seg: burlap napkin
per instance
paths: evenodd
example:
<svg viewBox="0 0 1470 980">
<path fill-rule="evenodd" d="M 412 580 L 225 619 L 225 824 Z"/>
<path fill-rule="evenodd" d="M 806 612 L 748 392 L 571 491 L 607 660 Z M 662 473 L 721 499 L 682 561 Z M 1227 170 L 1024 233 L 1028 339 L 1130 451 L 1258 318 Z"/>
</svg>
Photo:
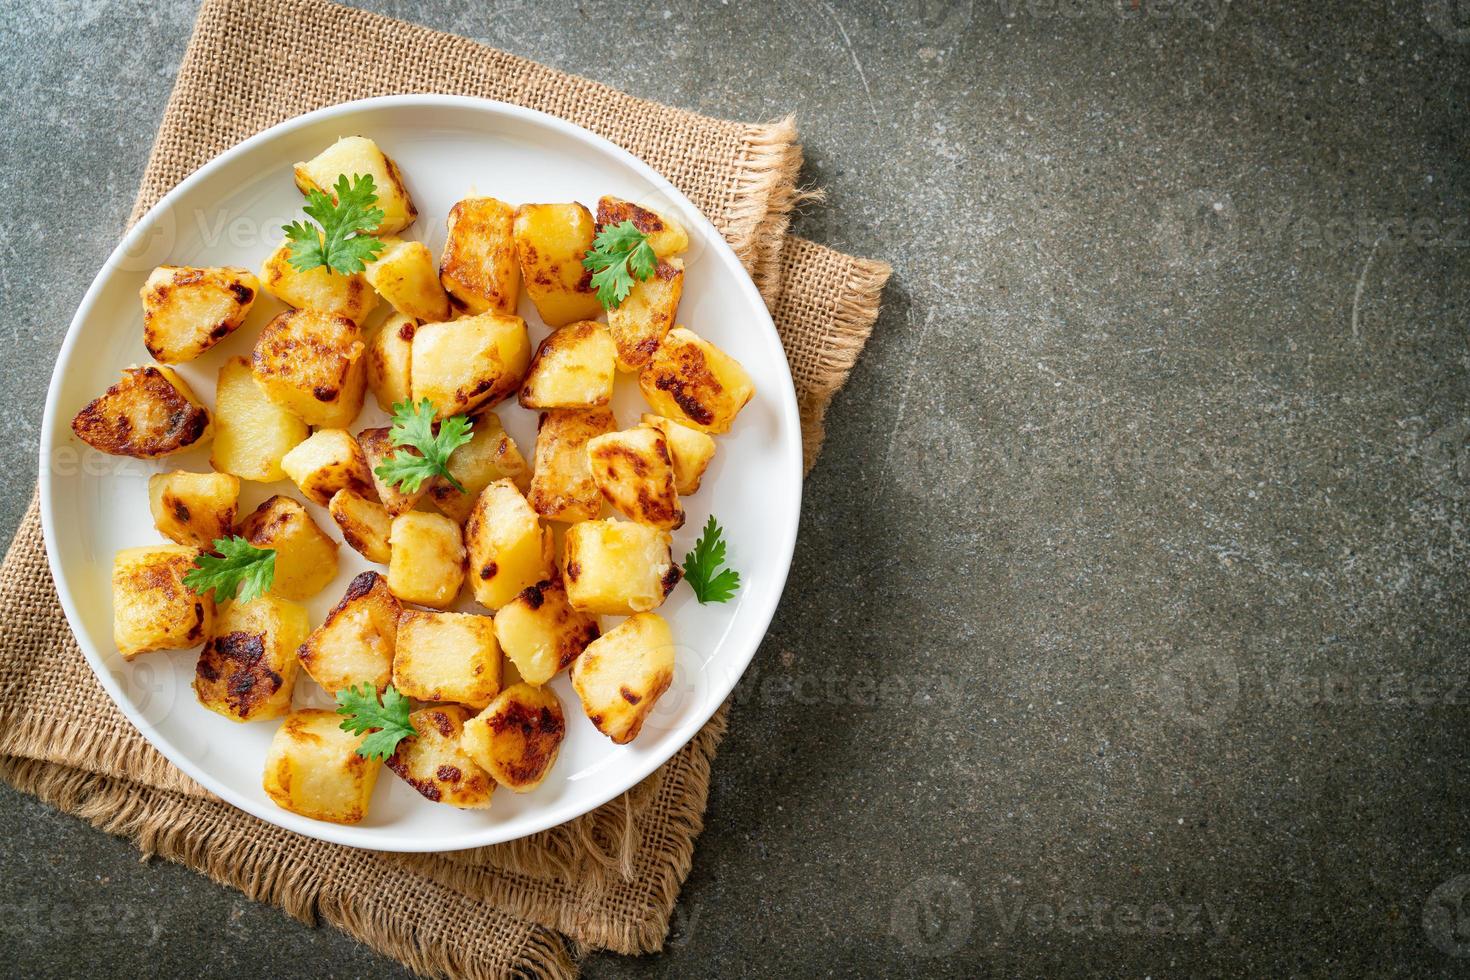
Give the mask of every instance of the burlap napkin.
<svg viewBox="0 0 1470 980">
<path fill-rule="evenodd" d="M 724 709 L 674 759 L 632 791 L 578 820 L 520 841 L 465 852 L 404 856 L 330 846 L 273 827 L 217 800 L 162 759 L 114 707 L 88 669 L 54 596 L 34 499 L 0 571 L 0 777 L 110 832 L 131 836 L 143 852 L 176 860 L 307 921 L 323 919 L 423 974 L 568 976 L 575 973 L 574 950 L 591 947 L 638 953 L 660 947 L 701 826 L 711 761 L 724 726 Z M 319 106 L 380 94 L 444 92 L 494 98 L 550 112 L 600 133 L 649 162 L 689 196 L 733 245 L 766 296 L 786 348 L 800 401 L 808 467 L 820 448 L 822 415 L 869 335 L 888 268 L 785 235 L 801 157 L 791 121 L 765 126 L 719 121 L 650 103 L 456 37 L 312 0 L 208 0 L 201 12 L 140 190 L 134 220 L 185 175 L 232 144 L 277 122 Z"/>
</svg>

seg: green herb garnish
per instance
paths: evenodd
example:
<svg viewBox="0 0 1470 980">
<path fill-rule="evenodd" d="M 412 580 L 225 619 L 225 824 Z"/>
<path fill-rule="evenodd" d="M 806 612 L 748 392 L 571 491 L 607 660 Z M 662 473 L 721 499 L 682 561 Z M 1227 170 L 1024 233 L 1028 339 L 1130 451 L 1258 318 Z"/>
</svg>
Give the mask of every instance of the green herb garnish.
<svg viewBox="0 0 1470 980">
<path fill-rule="evenodd" d="M 694 548 L 684 559 L 684 577 L 694 591 L 697 599 L 701 604 L 712 602 L 725 602 L 733 597 L 740 584 L 739 573 L 732 569 L 719 569 L 725 560 L 726 544 L 721 537 L 722 531 L 712 514 Z"/>
<path fill-rule="evenodd" d="M 289 264 L 302 273 L 320 267 L 345 275 L 364 272 L 365 263 L 374 259 L 384 247 L 381 241 L 370 234 L 383 220 L 384 212 L 375 206 L 377 199 L 372 175 L 354 175 L 352 183 L 345 174 L 339 176 L 334 192 L 337 199 L 318 189 L 309 190 L 305 213 L 320 225 L 297 221 L 283 228 L 291 244 Z"/>
<path fill-rule="evenodd" d="M 212 546 L 217 554 L 202 554 L 196 558 L 195 567 L 185 574 L 182 582 L 199 596 L 213 589 L 216 602 L 236 598 L 238 591 L 240 601 L 249 602 L 266 593 L 272 585 L 275 571 L 276 552 L 272 549 L 255 548 L 243 536 L 215 539 Z"/>
<path fill-rule="evenodd" d="M 380 703 L 377 691 L 371 683 L 365 681 L 360 689 L 347 688 L 336 693 L 337 713 L 346 717 L 339 727 L 356 735 L 373 730 L 356 749 L 356 754 L 364 758 L 385 760 L 392 756 L 400 740 L 419 735 L 409 720 L 410 702 L 390 683 L 385 689 Z"/>
<path fill-rule="evenodd" d="M 594 271 L 590 284 L 597 289 L 597 300 L 606 309 L 616 308 L 625 300 L 636 281 L 647 280 L 654 275 L 658 259 L 646 236 L 629 220 L 616 225 L 604 226 L 596 235 L 593 246 L 581 261 L 585 269 Z"/>
<path fill-rule="evenodd" d="M 467 415 L 457 415 L 441 420 L 435 432 L 434 419 L 437 410 L 429 399 L 423 399 L 416 405 L 407 401 L 394 405 L 392 424 L 389 435 L 394 446 L 414 448 L 420 455 L 407 452 L 394 453 L 375 468 L 374 472 L 387 483 L 399 485 L 405 493 L 415 493 L 425 480 L 441 476 L 462 493 L 467 492 L 449 471 L 448 462 L 453 450 L 470 441 L 472 425 Z"/>
</svg>

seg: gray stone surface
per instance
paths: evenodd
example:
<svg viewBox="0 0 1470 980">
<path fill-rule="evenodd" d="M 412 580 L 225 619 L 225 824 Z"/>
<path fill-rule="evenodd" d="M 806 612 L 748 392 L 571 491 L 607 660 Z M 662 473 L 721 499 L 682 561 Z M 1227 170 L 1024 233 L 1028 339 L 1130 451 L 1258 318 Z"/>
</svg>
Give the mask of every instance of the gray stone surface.
<svg viewBox="0 0 1470 980">
<path fill-rule="evenodd" d="M 1467 529 L 1470 525 L 1470 129 L 1470 21 L 1452 0 L 1259 5 L 1211 0 L 978 0 L 507 4 L 435 0 L 371 5 L 697 111 L 747 119 L 798 112 L 812 179 L 829 197 L 796 223 L 804 235 L 896 265 L 875 340 L 831 412 L 827 450 L 806 489 L 803 533 L 784 604 L 741 694 L 715 772 L 708 824 L 664 955 L 589 958 L 588 976 L 1312 973 L 1465 974 L 1470 935 L 1457 900 L 1467 889 Z M 9 342 L 0 383 L 10 394 L 0 526 L 14 528 L 31 488 L 41 401 L 62 330 L 125 218 L 192 19 L 193 3 L 45 2 L 0 9 L 4 56 L 0 292 Z M 0 913 L 9 972 L 243 976 L 394 975 L 397 969 L 330 930 L 311 930 L 176 867 L 140 865 L 129 847 L 7 790 L 0 793 Z"/>
</svg>

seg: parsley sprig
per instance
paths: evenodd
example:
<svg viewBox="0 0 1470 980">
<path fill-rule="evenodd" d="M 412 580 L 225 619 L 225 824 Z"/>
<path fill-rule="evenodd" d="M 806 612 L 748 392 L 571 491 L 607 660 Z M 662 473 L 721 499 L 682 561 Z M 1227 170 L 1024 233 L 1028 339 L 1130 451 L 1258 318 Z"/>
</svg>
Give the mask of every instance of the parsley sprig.
<svg viewBox="0 0 1470 980">
<path fill-rule="evenodd" d="M 201 597 L 212 589 L 218 602 L 238 597 L 243 602 L 249 602 L 266 593 L 272 585 L 275 571 L 276 553 L 273 549 L 255 548 L 243 536 L 215 539 L 212 546 L 217 554 L 202 554 L 196 558 L 195 567 L 185 574 L 183 583 Z"/>
<path fill-rule="evenodd" d="M 728 568 L 721 569 L 725 559 L 726 543 L 721 537 L 722 531 L 712 514 L 693 548 L 684 558 L 684 577 L 693 589 L 700 604 L 711 602 L 725 602 L 733 597 L 740 584 L 740 576 L 735 570 Z"/>
<path fill-rule="evenodd" d="M 419 735 L 409 720 L 410 702 L 390 683 L 383 692 L 381 704 L 375 687 L 369 682 L 364 682 L 360 689 L 348 688 L 337 691 L 336 698 L 338 706 L 336 713 L 345 717 L 339 728 L 357 735 L 372 730 L 355 751 L 363 758 L 385 760 L 392 756 L 400 740 Z"/>
<path fill-rule="evenodd" d="M 384 212 L 376 206 L 377 198 L 372 175 L 355 175 L 350 182 L 344 173 L 333 188 L 336 199 L 319 189 L 310 189 L 304 211 L 319 224 L 297 221 L 283 228 L 291 246 L 289 264 L 302 273 L 321 266 L 343 275 L 364 272 L 365 262 L 374 260 L 385 245 L 370 234 L 383 220 Z"/>
<path fill-rule="evenodd" d="M 399 485 L 405 493 L 415 493 L 426 480 L 441 476 L 462 493 L 468 492 L 449 471 L 448 462 L 453 450 L 471 440 L 472 424 L 466 415 L 452 416 L 439 422 L 436 433 L 434 422 L 436 408 L 427 397 L 415 405 L 408 401 L 395 404 L 389 436 L 394 446 L 415 448 L 420 455 L 407 452 L 394 453 L 375 468 L 374 472 L 387 483 Z"/>
<path fill-rule="evenodd" d="M 645 234 L 637 229 L 633 222 L 626 220 L 616 225 L 604 226 L 596 235 L 592 248 L 583 259 L 583 267 L 592 271 L 591 285 L 596 288 L 598 301 L 606 309 L 616 308 L 626 299 L 637 280 L 642 281 L 653 277 L 657 264 L 657 257 Z"/>
</svg>

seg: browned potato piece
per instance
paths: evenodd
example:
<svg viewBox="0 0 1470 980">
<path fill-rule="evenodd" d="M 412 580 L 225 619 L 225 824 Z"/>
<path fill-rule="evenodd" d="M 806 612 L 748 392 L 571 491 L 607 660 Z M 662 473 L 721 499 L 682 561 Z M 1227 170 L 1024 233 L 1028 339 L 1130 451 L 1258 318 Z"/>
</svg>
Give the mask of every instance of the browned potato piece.
<svg viewBox="0 0 1470 980">
<path fill-rule="evenodd" d="M 259 278 L 265 291 L 297 310 L 309 310 L 330 316 L 340 316 L 359 324 L 378 305 L 378 297 L 363 274 L 341 274 L 322 265 L 302 272 L 291 264 L 291 243 L 285 239 L 264 261 Z"/>
<path fill-rule="evenodd" d="M 72 422 L 73 432 L 85 443 L 105 453 L 144 459 L 158 458 L 187 450 L 208 440 L 213 433 L 210 414 L 182 379 L 171 368 L 147 366 L 124 369 L 121 380 L 77 413 Z"/>
<path fill-rule="evenodd" d="M 647 235 L 650 246 L 660 258 L 676 255 L 688 248 L 688 234 L 681 224 L 672 218 L 631 202 L 611 196 L 603 196 L 598 203 L 596 226 L 599 231 L 607 226 L 620 224 L 625 221 L 631 221 L 637 229 Z"/>
<path fill-rule="evenodd" d="M 160 266 L 151 273 L 140 292 L 144 313 L 144 345 L 155 360 L 169 365 L 193 360 L 233 332 L 245 319 L 260 289 L 259 279 L 247 270 L 233 267 L 196 267 Z"/>
<path fill-rule="evenodd" d="M 301 419 L 267 397 L 253 378 L 249 362 L 244 357 L 234 357 L 225 362 L 219 370 L 216 392 L 215 438 L 211 450 L 211 464 L 216 470 L 245 479 L 268 483 L 286 479 L 280 464 L 286 453 L 309 436 L 310 429 Z"/>
<path fill-rule="evenodd" d="M 426 512 L 413 511 L 395 516 L 390 529 L 390 556 L 388 580 L 390 590 L 402 600 L 436 608 L 443 608 L 454 603 L 464 581 L 466 557 L 460 525 L 445 516 Z"/>
<path fill-rule="evenodd" d="M 510 478 L 522 491 L 529 486 L 530 468 L 494 412 L 484 412 L 472 420 L 472 439 L 454 450 L 448 464 L 449 471 L 467 492 L 462 493 L 442 477 L 438 477 L 429 485 L 428 494 L 439 509 L 462 524 L 467 520 L 481 491 L 493 481 Z"/>
<path fill-rule="evenodd" d="M 494 619 L 497 638 L 503 651 L 516 668 L 522 680 L 533 685 L 542 685 L 575 660 L 590 642 L 601 635 L 597 617 L 572 609 L 560 579 L 555 577 L 526 588 L 509 603 L 498 610 Z"/>
<path fill-rule="evenodd" d="M 639 374 L 639 386 L 649 404 L 658 414 L 709 433 L 726 433 L 738 413 L 751 398 L 755 390 L 751 379 L 737 362 L 712 344 L 682 327 L 675 327 L 666 337 L 652 358 Z"/>
<path fill-rule="evenodd" d="M 159 545 L 124 549 L 116 553 L 113 564 L 112 585 L 114 612 L 114 639 L 120 653 L 127 661 L 144 652 L 168 649 L 187 649 L 204 642 L 211 630 L 215 612 L 212 591 L 200 596 L 182 583 L 200 553 L 196 548 L 180 545 Z"/>
<path fill-rule="evenodd" d="M 473 314 L 493 312 L 509 315 L 516 314 L 521 276 L 516 256 L 513 230 L 514 210 L 507 204 L 493 198 L 465 198 L 452 207 L 447 218 L 448 235 L 440 265 L 440 281 L 458 307 Z"/>
<path fill-rule="evenodd" d="M 340 176 L 347 176 L 350 182 L 360 176 L 372 176 L 377 197 L 376 205 L 385 214 L 374 233 L 379 236 L 396 234 L 406 228 L 415 220 L 417 213 L 399 168 L 371 139 L 359 135 L 342 138 L 308 162 L 295 164 L 295 184 L 304 194 L 313 189 L 322 191 L 335 199 L 335 187 Z"/>
<path fill-rule="evenodd" d="M 489 312 L 446 323 L 423 324 L 416 329 L 412 343 L 412 389 L 414 403 L 426 398 L 434 404 L 438 418 L 467 413 L 483 405 L 493 405 L 516 390 L 524 377 L 532 355 L 525 321 L 517 316 Z"/>
<path fill-rule="evenodd" d="M 178 472 L 153 474 L 149 480 L 150 507 L 157 529 L 174 542 L 212 551 L 216 539 L 228 537 L 233 533 L 240 483 L 239 479 L 228 474 Z"/>
<path fill-rule="evenodd" d="M 278 315 L 261 331 L 253 350 L 252 375 L 265 395 L 312 426 L 342 428 L 351 424 L 362 408 L 365 386 L 365 347 L 359 329 L 351 319 L 305 310 L 291 310 Z"/>
<path fill-rule="evenodd" d="M 557 329 L 542 341 L 533 359 L 519 394 L 519 402 L 527 408 L 578 408 L 606 406 L 610 401 L 613 389 L 616 350 L 606 327 L 591 321 L 580 321 Z"/>
<path fill-rule="evenodd" d="M 568 528 L 565 539 L 562 573 L 572 607 L 588 612 L 616 615 L 647 611 L 660 606 L 681 578 L 680 569 L 673 562 L 670 533 L 646 525 L 610 519 L 578 523 Z"/>
<path fill-rule="evenodd" d="M 674 323 L 682 293 L 684 278 L 684 265 L 681 259 L 660 260 L 652 278 L 635 284 L 620 306 L 608 310 L 608 329 L 616 347 L 616 365 L 620 370 L 634 372 L 641 370 L 649 361 Z"/>
<path fill-rule="evenodd" d="M 633 429 L 605 434 L 589 441 L 587 449 L 593 479 L 608 502 L 634 521 L 667 530 L 677 529 L 684 524 L 684 515 L 675 486 L 674 470 L 666 439 L 658 429 L 641 426 Z"/>
<path fill-rule="evenodd" d="M 290 451 L 282 460 L 282 468 L 308 499 L 322 506 L 327 506 L 337 491 L 348 488 L 361 496 L 375 495 L 373 478 L 367 467 L 366 457 L 350 433 L 342 429 L 320 429 Z"/>
<path fill-rule="evenodd" d="M 381 692 L 391 680 L 401 606 L 390 592 L 385 579 L 375 571 L 360 573 L 352 580 L 342 598 L 331 610 L 322 624 L 300 643 L 299 658 L 301 665 L 315 681 L 330 693 L 368 683 Z"/>
<path fill-rule="evenodd" d="M 401 315 L 420 320 L 448 320 L 451 314 L 449 298 L 439 280 L 430 251 L 424 243 L 389 237 L 381 239 L 385 247 L 374 260 L 365 263 L 364 276 L 373 289 Z"/>
<path fill-rule="evenodd" d="M 588 717 L 598 729 L 619 745 L 635 739 L 658 699 L 672 683 L 675 661 L 673 636 L 667 622 L 654 613 L 641 613 L 630 617 L 589 645 L 572 665 L 570 673 L 572 684 Z"/>
<path fill-rule="evenodd" d="M 489 807 L 496 783 L 462 749 L 460 743 L 463 725 L 471 712 L 458 705 L 444 705 L 424 708 L 410 714 L 409 721 L 418 734 L 400 742 L 393 756 L 387 760 L 386 766 L 428 800 L 466 809 L 483 809 Z"/>
<path fill-rule="evenodd" d="M 241 522 L 236 532 L 258 548 L 270 548 L 276 551 L 274 580 L 270 593 L 289 599 L 300 601 L 310 598 L 320 592 L 336 575 L 338 545 L 319 528 L 301 503 L 289 497 L 277 495 L 266 500 Z"/>
<path fill-rule="evenodd" d="M 328 509 L 348 545 L 372 562 L 386 565 L 390 560 L 391 553 L 389 544 L 391 517 L 380 503 L 366 498 L 349 489 L 341 489 L 330 499 Z"/>
<path fill-rule="evenodd" d="M 392 413 L 394 405 L 411 400 L 411 344 L 419 321 L 401 314 L 393 314 L 372 334 L 367 343 L 366 362 L 366 382 L 380 407 L 386 412 Z"/>
<path fill-rule="evenodd" d="M 587 455 L 587 443 L 595 437 L 616 430 L 616 423 L 611 412 L 605 409 L 552 409 L 542 414 L 539 422 L 533 475 L 528 499 L 532 507 L 544 518 L 570 523 L 593 519 L 601 513 L 602 497 L 592 477 Z"/>
<path fill-rule="evenodd" d="M 528 586 L 550 576 L 552 553 L 551 531 L 541 527 L 536 515 L 512 481 L 502 479 L 486 486 L 477 499 L 464 527 L 470 562 L 470 580 L 476 601 L 490 609 L 498 609 Z"/>
<path fill-rule="evenodd" d="M 310 818 L 354 825 L 364 819 L 382 763 L 356 754 L 368 733 L 354 735 L 340 728 L 341 717 L 333 711 L 318 709 L 301 709 L 291 713 L 277 730 L 268 751 L 262 785 L 268 796 L 284 809 Z"/>
<path fill-rule="evenodd" d="M 390 436 L 390 427 L 364 429 L 357 434 L 357 441 L 366 458 L 378 497 L 391 518 L 412 510 L 420 498 L 427 490 L 427 484 L 422 484 L 416 491 L 409 493 L 402 491 L 398 485 L 388 483 L 375 471 L 388 458 L 400 452 L 416 455 L 422 455 L 411 447 L 395 447 Z"/>
<path fill-rule="evenodd" d="M 524 286 L 543 321 L 553 329 L 580 320 L 594 320 L 603 310 L 590 283 L 592 274 L 581 262 L 593 244 L 595 230 L 592 215 L 582 204 L 573 202 L 565 204 L 526 204 L 515 209 L 514 236 Z"/>
<path fill-rule="evenodd" d="M 457 702 L 482 709 L 500 691 L 501 659 L 492 617 L 452 612 L 434 612 L 406 609 L 400 613 L 397 646 L 392 672 L 394 686 L 403 694 L 424 701 Z"/>
<path fill-rule="evenodd" d="M 245 722 L 282 717 L 289 713 L 298 668 L 297 649 L 306 637 L 309 627 L 306 607 L 275 596 L 265 595 L 246 603 L 233 601 L 224 606 L 196 665 L 193 687 L 200 704 L 234 721 Z"/>
<path fill-rule="evenodd" d="M 658 429 L 665 437 L 673 463 L 677 492 L 682 496 L 691 495 L 699 489 L 702 477 L 716 451 L 715 439 L 705 433 L 673 420 L 651 414 L 643 414 L 640 424 Z"/>
<path fill-rule="evenodd" d="M 529 792 L 540 784 L 555 763 L 567 727 L 560 703 L 550 688 L 532 686 L 524 683 L 514 685 L 501 692 L 482 712 L 462 724 L 461 748 L 499 783 L 517 793 Z"/>
</svg>

